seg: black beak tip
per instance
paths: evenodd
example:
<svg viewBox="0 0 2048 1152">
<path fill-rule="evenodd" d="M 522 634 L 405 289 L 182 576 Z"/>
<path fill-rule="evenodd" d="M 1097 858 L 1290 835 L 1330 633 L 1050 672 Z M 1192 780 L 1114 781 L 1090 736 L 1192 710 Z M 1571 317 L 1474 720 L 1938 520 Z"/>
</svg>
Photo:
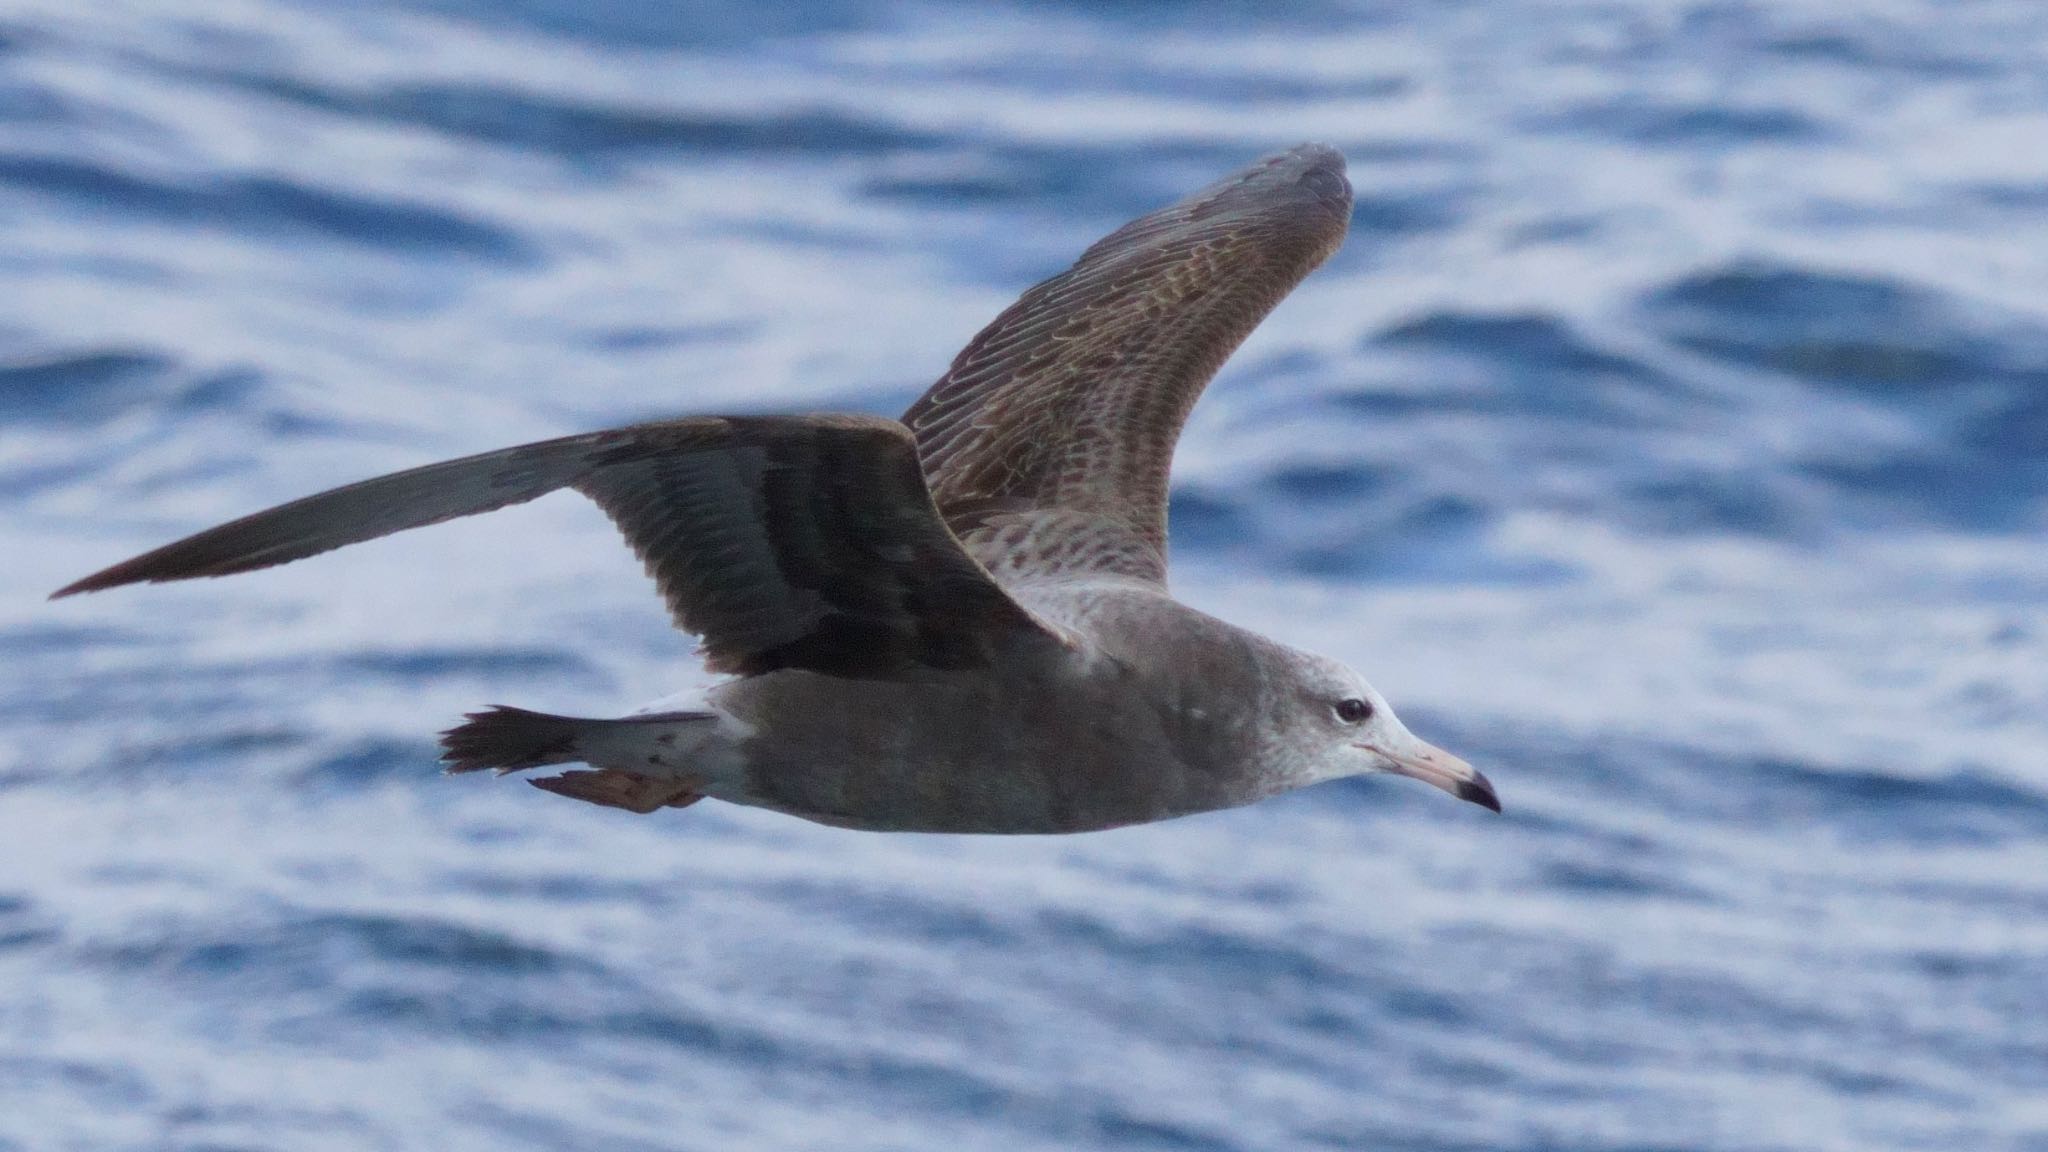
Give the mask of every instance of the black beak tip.
<svg viewBox="0 0 2048 1152">
<path fill-rule="evenodd" d="M 1456 794 L 1459 799 L 1477 804 L 1490 810 L 1495 813 L 1501 813 L 1503 808 L 1491 783 L 1482 776 L 1469 781 L 1461 782 L 1458 786 Z"/>
</svg>

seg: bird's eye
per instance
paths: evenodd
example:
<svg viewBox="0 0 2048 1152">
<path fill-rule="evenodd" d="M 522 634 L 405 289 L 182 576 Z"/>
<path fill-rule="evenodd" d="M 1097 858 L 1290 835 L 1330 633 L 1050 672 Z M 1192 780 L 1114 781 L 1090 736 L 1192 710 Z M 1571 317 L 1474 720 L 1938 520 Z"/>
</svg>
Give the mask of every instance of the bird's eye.
<svg viewBox="0 0 2048 1152">
<path fill-rule="evenodd" d="M 1349 724 L 1363 723 L 1373 715 L 1374 708 L 1368 701 L 1357 698 L 1345 698 L 1335 705 L 1336 716 L 1342 721 Z"/>
</svg>

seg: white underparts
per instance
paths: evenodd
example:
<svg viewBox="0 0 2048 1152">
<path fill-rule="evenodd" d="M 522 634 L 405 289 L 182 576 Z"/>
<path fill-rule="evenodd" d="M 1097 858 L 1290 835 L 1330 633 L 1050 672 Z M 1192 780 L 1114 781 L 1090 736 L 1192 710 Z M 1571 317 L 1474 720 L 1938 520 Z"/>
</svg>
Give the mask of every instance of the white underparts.
<svg viewBox="0 0 2048 1152">
<path fill-rule="evenodd" d="M 738 746 L 749 731 L 748 726 L 724 714 L 699 712 L 668 719 L 653 715 L 592 725 L 579 734 L 576 748 L 580 759 L 594 767 L 612 769 L 655 779 L 673 780 L 703 794 L 717 797 L 730 794 L 745 776 Z"/>
</svg>

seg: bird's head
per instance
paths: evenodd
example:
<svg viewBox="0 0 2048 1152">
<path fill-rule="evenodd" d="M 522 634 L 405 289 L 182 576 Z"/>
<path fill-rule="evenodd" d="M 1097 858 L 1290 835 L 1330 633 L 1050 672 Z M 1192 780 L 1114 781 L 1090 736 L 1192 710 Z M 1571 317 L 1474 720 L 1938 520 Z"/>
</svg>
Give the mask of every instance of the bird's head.
<svg viewBox="0 0 2048 1152">
<path fill-rule="evenodd" d="M 1413 735 L 1405 726 L 1377 690 L 1349 667 L 1328 658 L 1302 653 L 1293 699 L 1282 705 L 1292 710 L 1298 746 L 1306 745 L 1316 778 L 1327 779 L 1386 772 L 1418 779 L 1463 799 L 1500 813 L 1501 805 L 1490 781 L 1467 762 Z"/>
</svg>

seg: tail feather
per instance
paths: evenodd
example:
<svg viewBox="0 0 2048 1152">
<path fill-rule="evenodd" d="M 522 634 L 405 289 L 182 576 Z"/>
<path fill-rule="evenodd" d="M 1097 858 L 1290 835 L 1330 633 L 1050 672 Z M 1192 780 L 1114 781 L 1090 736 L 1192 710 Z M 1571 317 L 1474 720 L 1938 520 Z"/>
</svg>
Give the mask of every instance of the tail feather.
<svg viewBox="0 0 2048 1152">
<path fill-rule="evenodd" d="M 568 717 L 502 706 L 466 715 L 466 722 L 442 734 L 443 761 L 450 774 L 492 769 L 501 774 L 577 761 L 592 764 L 594 770 L 569 772 L 529 781 L 543 790 L 587 802 L 645 814 L 663 807 L 685 807 L 704 797 L 702 776 L 690 770 L 700 746 L 677 736 L 715 718 L 713 713 L 685 711 L 644 714 L 612 720 Z"/>
<path fill-rule="evenodd" d="M 452 774 L 494 769 L 501 774 L 538 767 L 578 761 L 577 737 L 581 728 L 592 721 L 495 705 L 484 711 L 466 714 L 466 722 L 441 734 L 445 770 Z"/>
</svg>

